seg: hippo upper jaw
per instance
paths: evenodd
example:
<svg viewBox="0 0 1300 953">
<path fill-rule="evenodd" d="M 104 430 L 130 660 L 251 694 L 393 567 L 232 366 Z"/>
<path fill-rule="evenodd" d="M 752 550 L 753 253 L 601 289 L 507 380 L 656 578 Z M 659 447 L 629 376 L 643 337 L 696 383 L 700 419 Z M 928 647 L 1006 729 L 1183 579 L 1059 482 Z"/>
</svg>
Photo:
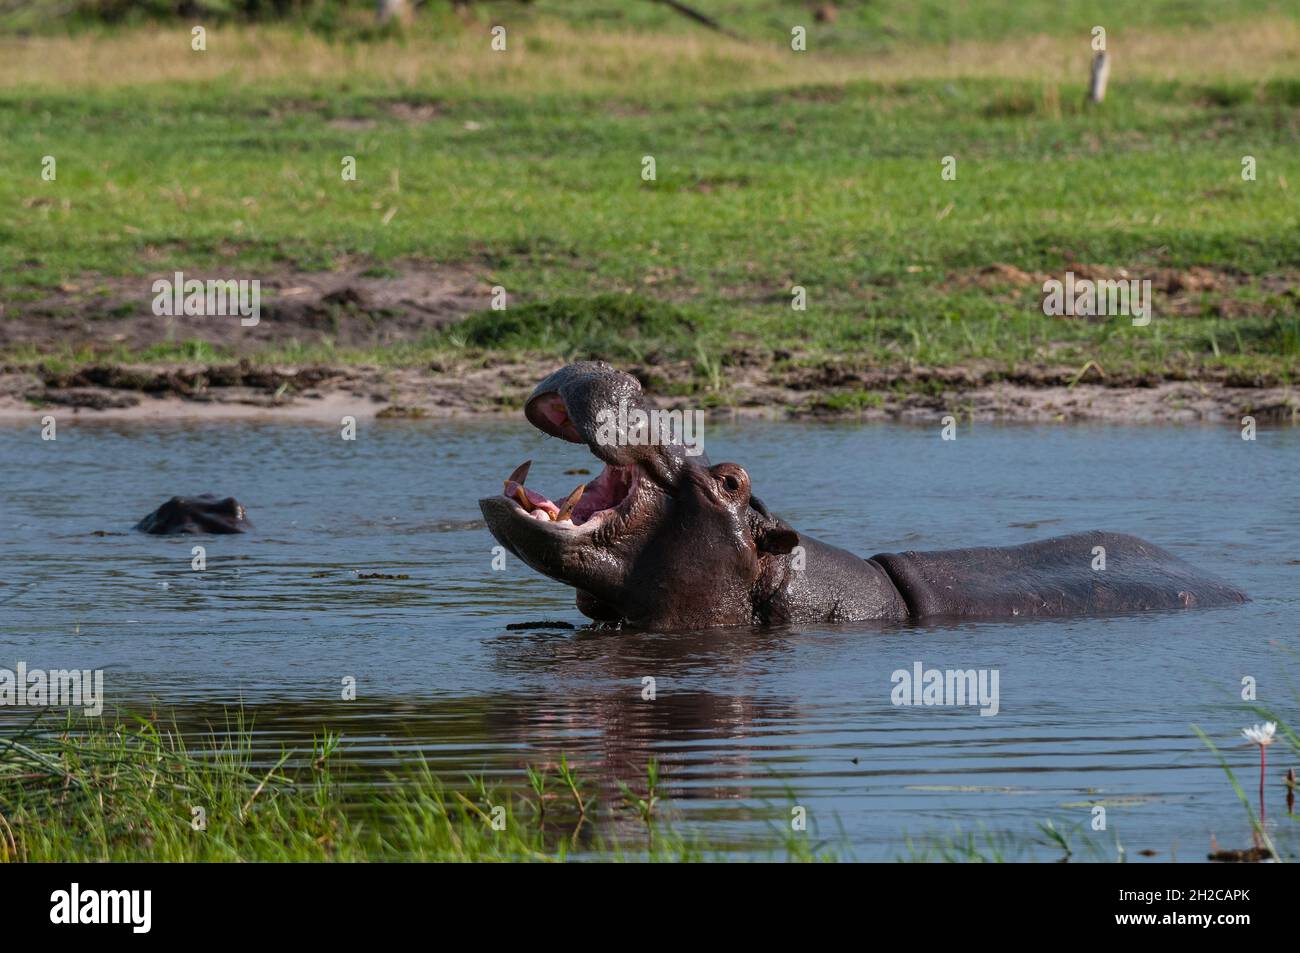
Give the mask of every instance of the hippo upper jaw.
<svg viewBox="0 0 1300 953">
<path fill-rule="evenodd" d="M 694 463 L 708 463 L 700 454 L 693 458 L 681 444 L 666 442 L 649 442 L 639 439 L 629 418 L 653 410 L 653 404 L 644 397 L 637 379 L 602 362 L 578 362 L 563 367 L 548 376 L 535 388 L 525 405 L 525 416 L 533 426 L 545 433 L 572 442 L 586 445 L 597 458 L 616 468 L 636 466 L 643 475 L 669 490 L 680 481 L 684 469 Z"/>
</svg>

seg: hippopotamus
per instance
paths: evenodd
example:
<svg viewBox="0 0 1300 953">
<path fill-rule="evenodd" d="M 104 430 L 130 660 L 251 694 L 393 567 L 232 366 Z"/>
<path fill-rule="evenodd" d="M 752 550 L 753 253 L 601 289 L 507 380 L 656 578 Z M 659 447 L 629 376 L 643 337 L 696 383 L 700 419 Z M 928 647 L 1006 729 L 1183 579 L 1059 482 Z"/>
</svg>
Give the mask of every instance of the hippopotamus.
<svg viewBox="0 0 1300 953">
<path fill-rule="evenodd" d="M 184 534 L 227 534 L 244 532 L 252 525 L 248 522 L 245 508 L 233 497 L 219 498 L 211 494 L 203 494 L 195 497 L 173 497 L 137 523 L 135 529 L 145 533 L 159 535 Z"/>
<path fill-rule="evenodd" d="M 867 559 L 804 535 L 777 516 L 754 494 L 748 472 L 736 462 L 712 464 L 684 440 L 646 440 L 643 422 L 654 407 L 635 378 L 603 362 L 577 362 L 560 368 L 538 384 L 524 406 L 526 420 L 544 433 L 586 446 L 605 466 L 598 476 L 556 503 L 525 485 L 528 463 L 514 470 L 501 492 L 478 501 L 489 531 L 504 548 L 535 570 L 575 589 L 578 609 L 592 620 L 635 628 L 690 629 L 732 625 L 1068 616 L 1225 605 L 1248 600 L 1243 591 L 1132 535 L 1097 531 L 1078 533 L 1015 546 L 877 554 Z"/>
</svg>

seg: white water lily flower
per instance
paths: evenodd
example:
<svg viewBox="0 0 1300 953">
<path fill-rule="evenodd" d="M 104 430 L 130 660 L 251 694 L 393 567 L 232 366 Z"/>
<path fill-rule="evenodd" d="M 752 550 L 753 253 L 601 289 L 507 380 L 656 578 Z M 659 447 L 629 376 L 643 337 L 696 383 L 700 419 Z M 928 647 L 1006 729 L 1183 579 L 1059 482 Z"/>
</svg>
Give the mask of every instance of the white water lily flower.
<svg viewBox="0 0 1300 953">
<path fill-rule="evenodd" d="M 1243 735 L 1251 742 L 1262 746 L 1273 744 L 1277 726 L 1276 722 L 1268 722 L 1261 726 L 1257 725 L 1242 730 Z"/>
</svg>

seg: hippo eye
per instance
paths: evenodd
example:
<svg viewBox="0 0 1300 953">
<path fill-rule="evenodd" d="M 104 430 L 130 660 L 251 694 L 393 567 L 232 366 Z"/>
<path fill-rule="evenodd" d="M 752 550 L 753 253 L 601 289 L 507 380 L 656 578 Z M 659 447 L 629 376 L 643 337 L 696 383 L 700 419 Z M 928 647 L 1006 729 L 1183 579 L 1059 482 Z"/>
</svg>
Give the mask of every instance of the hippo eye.
<svg viewBox="0 0 1300 953">
<path fill-rule="evenodd" d="M 738 464 L 724 463 L 711 469 L 710 476 L 716 481 L 714 485 L 719 493 L 733 499 L 740 499 L 749 494 L 749 482 L 747 473 Z"/>
</svg>

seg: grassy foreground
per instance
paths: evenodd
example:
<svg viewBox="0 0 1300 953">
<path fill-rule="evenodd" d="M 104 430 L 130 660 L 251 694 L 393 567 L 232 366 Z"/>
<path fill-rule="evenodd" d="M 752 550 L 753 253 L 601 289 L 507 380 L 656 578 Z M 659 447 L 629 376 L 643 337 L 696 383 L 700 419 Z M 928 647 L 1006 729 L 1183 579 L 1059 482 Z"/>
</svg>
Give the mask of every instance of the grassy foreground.
<svg viewBox="0 0 1300 953">
<path fill-rule="evenodd" d="M 562 757 L 558 763 L 525 770 L 526 783 L 507 790 L 470 776 L 457 783 L 435 776 L 421 758 L 382 781 L 349 782 L 341 739 L 326 732 L 307 750 L 285 750 L 271 763 L 257 753 L 254 728 L 236 711 L 224 728 L 186 742 L 180 730 L 138 717 L 112 722 L 69 717 L 61 728 L 30 728 L 0 737 L 0 862 L 496 862 L 562 862 L 566 861 L 687 862 L 761 859 L 800 862 L 851 860 L 851 853 L 811 831 L 794 832 L 783 821 L 790 813 L 777 806 L 764 843 L 714 843 L 677 825 L 655 761 L 642 778 L 617 783 L 617 792 L 603 796 Z M 1118 834 L 1090 837 L 1077 815 L 1038 823 L 1033 833 L 981 830 L 903 836 L 896 860 L 907 862 L 988 863 L 1042 861 L 1124 862 L 1127 851 Z M 1193 727 L 1217 758 L 1243 806 L 1256 840 L 1252 848 L 1226 844 L 1216 860 L 1292 860 L 1269 836 L 1236 775 L 1207 735 Z M 1279 755 L 1284 763 L 1300 752 L 1300 737 L 1281 721 Z M 1281 825 L 1294 826 L 1293 789 Z M 1257 708 L 1255 713 L 1276 720 L 1276 714 Z"/>
<path fill-rule="evenodd" d="M 837 23 L 811 23 L 808 52 L 789 50 L 789 14 L 776 4 L 703 4 L 745 36 L 736 40 L 693 28 L 646 2 L 615 20 L 534 11 L 517 4 L 491 4 L 469 21 L 438 8 L 405 35 L 316 33 L 285 25 L 212 24 L 206 52 L 191 52 L 188 24 L 0 39 L 0 199 L 0 322 L 59 329 L 0 338 L 0 357 L 20 366 L 97 361 L 308 361 L 412 367 L 533 355 L 689 364 L 695 371 L 683 390 L 714 391 L 731 367 L 760 365 L 777 373 L 831 362 L 857 369 L 976 366 L 1008 379 L 1040 367 L 1099 368 L 1110 380 L 1219 379 L 1241 386 L 1290 387 L 1300 362 L 1300 148 L 1300 23 L 1285 5 L 1199 2 L 1170 5 L 1015 3 L 959 4 L 945 17 L 894 1 L 843 10 Z M 473 271 L 485 288 L 479 313 L 448 328 L 383 340 L 392 311 L 344 302 L 322 304 L 326 323 L 366 322 L 376 340 L 344 344 L 338 336 L 204 340 L 200 326 L 146 344 L 68 335 L 54 319 L 151 321 L 147 276 L 175 271 L 238 277 L 298 276 L 359 265 L 371 276 L 432 273 L 450 264 Z M 1045 318 L 1041 282 L 1065 273 L 1153 279 L 1156 318 L 1144 328 L 1122 319 Z M 1097 109 L 1083 105 L 1093 22 L 1105 24 L 1115 64 L 1109 99 Z M 500 22 L 510 31 L 507 51 L 492 52 L 487 27 Z M 126 281 L 139 298 L 134 312 L 105 290 Z M 488 311 L 487 287 L 507 289 L 510 311 Z M 357 158 L 356 182 L 340 178 L 343 156 Z M 807 289 L 807 311 L 791 308 L 793 286 Z M 45 155 L 58 159 L 55 181 L 40 178 Z M 956 179 L 941 178 L 944 156 L 956 159 Z M 656 179 L 642 179 L 645 156 L 655 159 Z M 1242 179 L 1245 156 L 1254 157 L 1256 178 Z"/>
<path fill-rule="evenodd" d="M 139 718 L 127 723 L 69 722 L 61 732 L 43 730 L 0 739 L 0 862 L 171 861 L 219 862 L 426 861 L 446 862 L 603 860 L 608 861 L 697 861 L 727 858 L 727 849 L 674 831 L 658 792 L 657 768 L 652 762 L 643 778 L 622 786 L 617 803 L 600 804 L 590 785 L 563 760 L 548 769 L 528 769 L 526 790 L 492 789 L 473 777 L 457 788 L 434 776 L 422 761 L 383 784 L 349 785 L 338 767 L 339 738 L 323 736 L 311 751 L 287 751 L 272 765 L 255 760 L 253 731 L 237 717 L 226 729 L 201 740 L 193 751 L 177 732 Z M 774 859 L 797 861 L 834 860 L 836 855 L 809 835 L 775 833 L 765 852 Z M 595 832 L 595 827 L 618 831 L 617 837 Z"/>
</svg>

